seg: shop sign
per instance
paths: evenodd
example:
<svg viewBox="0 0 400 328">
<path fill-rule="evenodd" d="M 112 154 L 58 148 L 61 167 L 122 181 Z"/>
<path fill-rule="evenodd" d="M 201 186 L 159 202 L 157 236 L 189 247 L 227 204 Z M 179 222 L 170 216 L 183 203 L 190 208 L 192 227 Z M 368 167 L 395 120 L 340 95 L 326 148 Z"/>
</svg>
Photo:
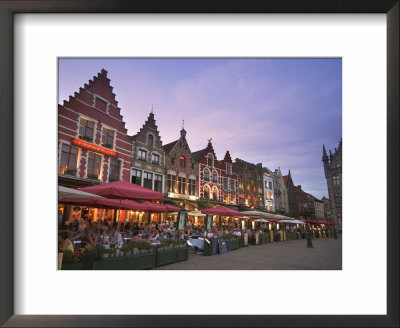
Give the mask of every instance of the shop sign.
<svg viewBox="0 0 400 328">
<path fill-rule="evenodd" d="M 117 153 L 116 152 L 106 148 L 98 146 L 88 142 L 78 139 L 73 138 L 72 141 L 71 139 L 72 144 L 79 146 L 83 148 L 95 151 L 109 156 L 116 157 L 117 157 Z"/>
</svg>

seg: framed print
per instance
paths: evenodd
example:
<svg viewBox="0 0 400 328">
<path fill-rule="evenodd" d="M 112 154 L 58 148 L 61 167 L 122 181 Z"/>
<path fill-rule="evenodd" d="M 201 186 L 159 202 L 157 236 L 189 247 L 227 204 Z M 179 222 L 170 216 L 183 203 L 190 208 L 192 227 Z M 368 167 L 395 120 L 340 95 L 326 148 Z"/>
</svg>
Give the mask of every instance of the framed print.
<svg viewBox="0 0 400 328">
<path fill-rule="evenodd" d="M 0 1 L 0 61 L 2 65 L 0 102 L 2 110 L 1 202 L 3 214 L 0 224 L 0 324 L 6 326 L 81 326 L 86 327 L 117 326 L 269 326 L 296 327 L 353 326 L 395 327 L 399 325 L 398 240 L 399 95 L 399 2 L 394 0 L 380 1 L 302 1 L 294 0 L 272 1 L 191 2 L 173 1 L 166 3 L 159 1 L 6 1 Z M 303 283 L 298 286 L 286 270 L 240 270 L 234 271 L 206 270 L 190 275 L 181 270 L 159 272 L 155 270 L 133 272 L 57 271 L 54 247 L 58 243 L 53 233 L 57 224 L 51 213 L 58 211 L 55 184 L 58 174 L 57 160 L 63 155 L 51 150 L 57 148 L 56 122 L 58 75 L 58 58 L 100 57 L 169 58 L 288 58 L 341 58 L 343 67 L 343 148 L 345 164 L 343 168 L 343 218 L 343 252 L 343 270 L 312 270 L 294 273 Z M 77 138 L 72 147 L 84 147 L 94 153 L 83 170 L 88 178 L 103 178 L 96 165 L 124 150 L 114 148 L 112 125 L 103 122 L 104 147 L 94 149 L 87 140 Z M 119 281 L 118 302 L 111 302 L 100 309 L 96 302 L 71 302 L 71 298 L 92 287 L 94 295 L 116 288 L 111 281 Z M 162 285 L 168 285 L 177 279 L 194 294 L 198 284 L 198 304 L 182 301 L 188 296 L 182 292 L 164 298 L 156 293 Z M 206 307 L 208 291 L 214 295 L 223 294 L 225 300 L 217 307 Z M 76 154 L 65 147 L 64 168 L 67 174 L 76 173 L 69 159 Z M 110 160 L 111 178 L 126 174 L 124 166 Z M 92 107 L 108 112 L 112 106 L 98 94 Z M 150 104 L 160 90 L 141 95 L 132 87 L 132 96 L 145 98 Z M 251 132 L 251 127 L 240 126 L 235 134 L 242 139 Z M 277 138 L 293 137 L 283 126 L 276 129 Z M 249 107 L 234 118 L 243 123 L 246 114 L 257 109 Z M 190 107 L 191 98 L 180 94 L 180 101 Z M 224 254 L 212 257 L 231 255 L 226 245 L 222 245 Z M 159 68 L 157 73 L 160 80 L 167 72 Z M 85 133 L 93 127 L 83 120 Z M 204 77 L 192 89 L 208 82 Z M 313 293 L 290 298 L 311 289 Z M 247 91 L 250 99 L 256 90 L 252 88 Z M 288 239 L 293 231 L 282 230 Z M 268 102 L 261 114 L 274 104 Z M 202 285 L 204 279 L 208 284 L 206 293 Z M 223 90 L 216 88 L 211 91 L 217 94 Z M 240 87 L 247 85 L 243 76 Z M 207 93 L 198 97 L 206 100 Z M 145 76 L 140 83 L 148 83 Z M 321 109 L 328 105 L 321 101 Z M 288 99 L 294 104 L 299 99 Z"/>
</svg>

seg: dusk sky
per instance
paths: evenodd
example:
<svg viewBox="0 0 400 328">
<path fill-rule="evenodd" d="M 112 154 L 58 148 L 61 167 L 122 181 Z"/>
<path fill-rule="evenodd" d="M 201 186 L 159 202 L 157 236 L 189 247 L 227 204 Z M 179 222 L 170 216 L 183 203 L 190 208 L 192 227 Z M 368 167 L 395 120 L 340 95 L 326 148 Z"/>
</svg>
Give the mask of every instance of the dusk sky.
<svg viewBox="0 0 400 328">
<path fill-rule="evenodd" d="M 252 163 L 261 163 L 272 170 L 280 167 L 284 176 L 290 168 L 295 185 L 302 185 L 302 189 L 318 198 L 328 195 L 322 162 L 322 144 L 333 151 L 342 137 L 342 74 L 341 59 L 175 59 L 77 59 L 59 59 L 59 103 L 61 104 L 77 91 L 104 67 L 107 71 L 130 136 L 136 134 L 147 119 L 152 107 L 163 145 L 178 139 L 183 119 L 189 145 L 192 152 L 205 148 L 207 144 L 207 139 L 211 138 L 218 159 L 222 159 L 227 149 L 231 152 L 232 159 L 239 158 Z"/>
</svg>

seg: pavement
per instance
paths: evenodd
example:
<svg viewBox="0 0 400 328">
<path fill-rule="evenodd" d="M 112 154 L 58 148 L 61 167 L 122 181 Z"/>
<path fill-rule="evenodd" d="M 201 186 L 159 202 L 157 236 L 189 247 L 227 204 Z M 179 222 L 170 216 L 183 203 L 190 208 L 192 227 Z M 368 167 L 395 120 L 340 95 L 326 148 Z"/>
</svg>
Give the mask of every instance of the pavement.
<svg viewBox="0 0 400 328">
<path fill-rule="evenodd" d="M 219 255 L 207 256 L 190 252 L 188 260 L 156 268 L 159 270 L 342 270 L 342 245 L 341 234 L 338 239 L 313 239 L 313 248 L 308 248 L 306 239 L 277 242 L 259 245 L 251 245 Z"/>
</svg>

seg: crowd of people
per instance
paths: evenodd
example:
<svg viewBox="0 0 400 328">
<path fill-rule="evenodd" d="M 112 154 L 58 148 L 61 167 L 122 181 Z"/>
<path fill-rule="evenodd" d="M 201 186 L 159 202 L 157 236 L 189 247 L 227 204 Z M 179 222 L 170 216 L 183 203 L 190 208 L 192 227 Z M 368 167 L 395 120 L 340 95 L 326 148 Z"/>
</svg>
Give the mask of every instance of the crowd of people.
<svg viewBox="0 0 400 328">
<path fill-rule="evenodd" d="M 121 248 L 126 243 L 133 241 L 146 241 L 154 245 L 159 244 L 168 239 L 188 239 L 194 237 L 202 237 L 211 238 L 215 236 L 218 237 L 228 234 L 234 235 L 240 237 L 246 232 L 250 241 L 257 234 L 270 234 L 270 225 L 266 224 L 256 223 L 254 229 L 248 228 L 242 229 L 237 223 L 233 222 L 227 224 L 217 225 L 214 221 L 212 229 L 206 230 L 203 225 L 196 225 L 191 222 L 187 222 L 185 230 L 177 231 L 176 225 L 173 221 L 141 223 L 115 223 L 110 219 L 106 219 L 102 221 L 92 222 L 87 217 L 70 223 L 59 232 L 59 253 L 68 250 L 73 250 L 75 245 L 80 248 L 90 245 L 97 249 L 105 247 L 112 247 Z M 286 232 L 298 233 L 300 239 L 306 233 L 306 226 L 286 225 Z M 277 240 L 281 237 L 283 225 L 278 229 L 278 224 L 272 224 L 271 228 L 274 240 Z"/>
</svg>

